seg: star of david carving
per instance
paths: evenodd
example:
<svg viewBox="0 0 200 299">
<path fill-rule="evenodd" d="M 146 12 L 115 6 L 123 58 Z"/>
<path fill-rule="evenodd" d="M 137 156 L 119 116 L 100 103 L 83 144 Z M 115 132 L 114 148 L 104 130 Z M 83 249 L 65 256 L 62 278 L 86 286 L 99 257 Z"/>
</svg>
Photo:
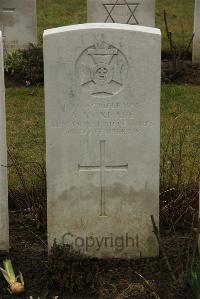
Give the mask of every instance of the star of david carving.
<svg viewBox="0 0 200 299">
<path fill-rule="evenodd" d="M 108 14 L 104 22 L 107 23 L 117 23 L 118 21 L 116 15 L 115 17 L 115 12 L 118 7 L 118 9 L 120 8 L 125 9 L 127 15 L 127 19 L 126 16 L 123 23 L 134 25 L 138 25 L 139 23 L 135 15 L 135 13 L 139 5 L 139 3 L 128 3 L 127 0 L 115 0 L 117 1 L 113 4 L 103 4 L 103 5 L 105 9 Z"/>
</svg>

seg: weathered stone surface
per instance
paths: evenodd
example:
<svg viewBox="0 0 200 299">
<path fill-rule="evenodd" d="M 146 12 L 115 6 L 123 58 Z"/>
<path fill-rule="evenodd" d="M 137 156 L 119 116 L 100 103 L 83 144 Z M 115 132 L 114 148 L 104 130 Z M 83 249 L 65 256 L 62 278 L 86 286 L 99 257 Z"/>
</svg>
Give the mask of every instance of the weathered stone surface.
<svg viewBox="0 0 200 299">
<path fill-rule="evenodd" d="M 146 26 L 155 27 L 155 0 L 139 0 L 135 1 L 131 0 L 87 0 L 87 18 L 89 23 L 103 22 L 106 23 L 121 23 L 135 25 L 139 25 Z"/>
<path fill-rule="evenodd" d="M 3 33 L 4 45 L 6 50 L 9 51 L 17 49 L 22 49 L 28 47 L 30 43 L 35 44 L 37 43 L 37 21 L 36 4 L 36 0 L 0 0 L 0 28 Z"/>
<path fill-rule="evenodd" d="M 193 49 L 193 63 L 197 63 L 200 64 L 200 0 L 196 0 L 195 3 L 195 8 L 194 25 L 194 32 Z"/>
<path fill-rule="evenodd" d="M 144 256 L 156 256 L 158 252 L 158 246 L 152 231 L 150 215 L 154 215 L 157 224 L 159 217 L 159 165 L 160 143 L 160 73 L 161 49 L 160 30 L 151 28 L 117 24 L 86 24 L 47 30 L 44 34 L 45 87 L 46 107 L 46 139 L 48 206 L 48 226 L 49 248 L 56 237 L 57 242 L 71 244 L 76 249 L 87 255 L 102 257 L 121 257 L 126 258 Z"/>
<path fill-rule="evenodd" d="M 7 171 L 7 156 L 6 135 L 6 127 L 5 104 L 5 97 L 4 76 L 3 53 L 2 33 L 0 31 L 0 251 L 8 251 L 9 249 L 9 240 L 8 217 L 8 194 Z"/>
</svg>

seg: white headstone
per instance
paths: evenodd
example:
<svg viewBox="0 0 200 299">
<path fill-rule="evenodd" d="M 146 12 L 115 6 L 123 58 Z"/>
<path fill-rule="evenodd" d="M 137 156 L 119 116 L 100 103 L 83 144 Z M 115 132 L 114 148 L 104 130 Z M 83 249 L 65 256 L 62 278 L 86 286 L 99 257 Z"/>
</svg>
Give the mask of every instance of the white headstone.
<svg viewBox="0 0 200 299">
<path fill-rule="evenodd" d="M 27 48 L 31 43 L 36 45 L 37 41 L 37 21 L 36 4 L 36 0 L 0 0 L 0 29 L 2 30 L 5 47 L 5 49 L 9 51 L 19 49 Z"/>
<path fill-rule="evenodd" d="M 106 23 L 121 23 L 135 25 L 139 25 L 146 26 L 155 27 L 155 0 L 135 0 L 137 1 L 129 0 L 87 0 L 87 19 L 89 23 L 103 22 Z"/>
<path fill-rule="evenodd" d="M 2 34 L 0 30 L 0 251 L 9 251 L 9 240 L 8 217 L 8 193 L 7 170 L 7 156 L 6 135 L 6 127 L 5 104 L 5 98 L 4 75 L 3 52 Z"/>
<path fill-rule="evenodd" d="M 98 23 L 71 26 L 48 30 L 44 32 L 45 91 L 46 103 L 46 138 L 48 201 L 48 223 L 49 249 L 56 238 L 58 243 L 71 244 L 75 250 L 80 250 L 83 254 L 100 257 L 121 257 L 126 258 L 144 256 L 156 256 L 158 252 L 158 246 L 152 230 L 150 215 L 154 215 L 157 224 L 159 217 L 159 165 L 160 143 L 160 86 L 161 42 L 160 30 L 146 27 L 116 24 L 102 24 Z"/>
<path fill-rule="evenodd" d="M 193 63 L 197 63 L 200 64 L 200 0 L 196 0 L 195 3 L 195 8 L 194 25 L 194 33 L 193 50 Z"/>
</svg>

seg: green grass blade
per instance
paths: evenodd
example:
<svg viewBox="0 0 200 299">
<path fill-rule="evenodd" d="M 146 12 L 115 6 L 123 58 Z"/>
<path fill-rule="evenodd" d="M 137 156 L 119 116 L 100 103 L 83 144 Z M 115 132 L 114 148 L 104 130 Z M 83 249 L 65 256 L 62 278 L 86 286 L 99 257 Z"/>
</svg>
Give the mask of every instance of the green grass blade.
<svg viewBox="0 0 200 299">
<path fill-rule="evenodd" d="M 16 280 L 16 276 L 14 272 L 11 260 L 6 260 L 4 264 L 4 267 L 7 273 L 10 278 L 10 280 L 14 281 Z"/>
</svg>

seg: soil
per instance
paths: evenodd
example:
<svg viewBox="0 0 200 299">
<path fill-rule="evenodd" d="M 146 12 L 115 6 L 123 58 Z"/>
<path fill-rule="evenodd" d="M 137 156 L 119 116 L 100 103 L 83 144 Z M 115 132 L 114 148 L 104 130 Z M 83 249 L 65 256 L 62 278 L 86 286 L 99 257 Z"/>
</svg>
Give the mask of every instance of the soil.
<svg viewBox="0 0 200 299">
<path fill-rule="evenodd" d="M 21 82 L 17 80 L 16 79 L 15 77 L 10 75 L 10 74 L 5 73 L 5 84 L 6 88 L 15 87 L 22 87 L 24 86 L 24 82 Z"/>
<path fill-rule="evenodd" d="M 173 69 L 172 61 L 168 59 L 163 59 L 162 62 L 162 80 L 166 83 L 172 83 L 170 82 L 181 84 L 189 84 L 200 85 L 200 65 L 193 65 L 191 61 L 189 60 L 181 61 L 177 62 L 177 68 L 178 69 L 174 70 Z"/>
<path fill-rule="evenodd" d="M 24 277 L 26 285 L 27 294 L 19 297 L 20 298 L 27 298 L 27 296 L 35 296 L 34 299 L 43 294 L 47 291 L 47 256 L 46 237 L 46 233 L 39 231 L 37 231 L 35 226 L 29 218 L 26 212 L 21 213 L 13 211 L 11 211 L 9 216 L 10 220 L 10 251 L 9 258 L 13 261 L 13 265 L 17 275 L 21 271 Z M 10 295 L 7 289 L 7 284 L 2 278 L 2 274 L 1 277 L 0 286 L 3 282 L 3 288 L 0 288 L 0 298 L 4 299 L 18 298 L 18 296 Z M 2 255 L 1 254 L 1 261 L 8 256 Z"/>
<path fill-rule="evenodd" d="M 138 299 L 151 298 L 158 298 L 153 295 L 153 290 L 163 299 L 179 299 L 177 298 L 187 299 L 194 298 L 190 289 L 189 285 L 184 283 L 178 286 L 173 283 L 162 254 L 159 258 L 140 259 L 136 261 L 112 260 L 92 260 L 84 265 L 84 260 L 82 266 L 83 274 L 77 271 L 78 275 L 82 277 L 86 273 L 95 277 L 95 283 L 86 286 L 82 286 L 78 291 L 72 287 L 67 290 L 63 288 L 59 289 L 58 284 L 52 285 L 52 277 L 47 274 L 51 272 L 48 267 L 48 262 L 46 240 L 46 233 L 36 229 L 36 225 L 30 219 L 26 210 L 22 213 L 12 211 L 10 214 L 10 235 L 11 247 L 9 257 L 12 259 L 14 267 L 17 273 L 21 271 L 24 277 L 26 285 L 26 293 L 21 296 L 16 296 L 9 294 L 6 283 L 1 274 L 0 277 L 0 294 L 0 298 L 4 299 L 19 298 L 30 298 L 31 295 L 34 299 L 40 297 L 40 299 L 46 298 L 49 299 L 58 296 L 62 299 L 73 298 L 114 298 L 118 299 L 127 298 L 134 298 Z M 177 275 L 181 273 L 181 267 L 186 265 L 187 247 L 189 240 L 189 233 L 182 229 L 175 237 L 179 239 L 181 251 L 181 266 L 178 260 L 178 253 L 176 243 L 172 233 L 166 229 L 163 229 L 162 236 L 165 248 L 170 261 L 173 266 L 174 272 Z M 69 268 L 69 258 L 64 260 L 52 259 L 50 256 L 50 264 L 53 260 L 53 268 L 56 263 L 61 271 L 58 270 L 55 274 L 58 280 L 68 274 Z M 0 255 L 0 262 L 5 259 L 5 255 Z M 47 289 L 51 284 L 51 289 Z M 148 281 L 148 284 L 144 281 Z"/>
</svg>

